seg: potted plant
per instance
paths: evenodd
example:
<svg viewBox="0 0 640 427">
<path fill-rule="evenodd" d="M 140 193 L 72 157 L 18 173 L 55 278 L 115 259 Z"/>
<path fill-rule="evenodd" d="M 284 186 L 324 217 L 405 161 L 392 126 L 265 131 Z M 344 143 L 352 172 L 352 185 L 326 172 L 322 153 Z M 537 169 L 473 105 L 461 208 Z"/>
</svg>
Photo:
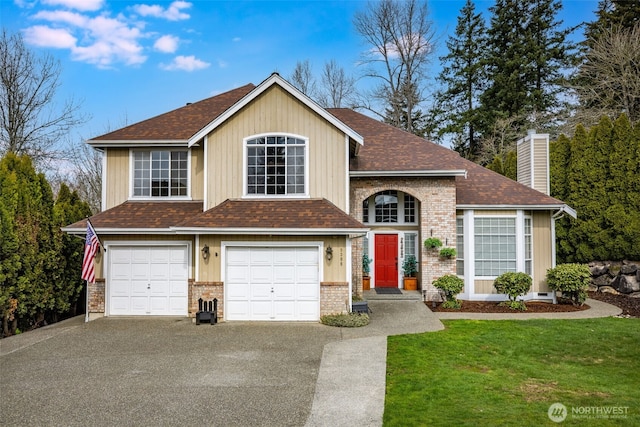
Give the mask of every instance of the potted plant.
<svg viewBox="0 0 640 427">
<path fill-rule="evenodd" d="M 417 271 L 417 261 L 415 255 L 407 255 L 403 261 L 404 285 L 404 290 L 417 290 L 417 279 L 416 275 Z"/>
<path fill-rule="evenodd" d="M 363 291 L 365 290 L 369 290 L 370 288 L 370 265 L 373 260 L 365 253 L 363 253 L 362 257 L 362 261 L 363 283 Z"/>
<path fill-rule="evenodd" d="M 442 246 L 442 242 L 439 238 L 433 237 L 429 237 L 431 238 L 427 238 L 424 242 L 424 245 L 426 249 L 436 249 Z"/>
<path fill-rule="evenodd" d="M 445 247 L 440 250 L 439 254 L 440 258 L 445 259 L 450 259 L 456 256 L 457 252 L 456 252 L 455 248 L 449 247 Z"/>
</svg>

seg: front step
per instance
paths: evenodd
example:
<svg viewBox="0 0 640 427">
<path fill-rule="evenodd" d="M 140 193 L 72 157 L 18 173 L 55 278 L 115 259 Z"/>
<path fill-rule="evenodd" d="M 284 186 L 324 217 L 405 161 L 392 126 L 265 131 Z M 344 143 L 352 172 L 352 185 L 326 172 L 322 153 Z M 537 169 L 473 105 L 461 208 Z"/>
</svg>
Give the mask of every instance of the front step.
<svg viewBox="0 0 640 427">
<path fill-rule="evenodd" d="M 368 300 L 402 300 L 404 301 L 409 300 L 422 301 L 422 296 L 421 291 L 407 291 L 401 290 L 402 294 L 377 294 L 374 288 L 363 292 L 363 299 Z"/>
</svg>

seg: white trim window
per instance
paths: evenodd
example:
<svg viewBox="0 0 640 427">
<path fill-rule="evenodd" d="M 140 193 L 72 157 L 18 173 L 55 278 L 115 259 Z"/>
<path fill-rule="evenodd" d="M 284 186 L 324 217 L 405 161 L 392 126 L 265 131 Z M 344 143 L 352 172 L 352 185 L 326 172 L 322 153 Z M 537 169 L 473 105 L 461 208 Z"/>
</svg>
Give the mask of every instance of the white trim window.
<svg viewBox="0 0 640 427">
<path fill-rule="evenodd" d="M 516 224 L 516 218 L 494 217 L 476 217 L 474 223 L 475 271 L 476 276 L 483 277 L 496 277 L 505 272 L 517 272 Z"/>
<path fill-rule="evenodd" d="M 387 190 L 376 193 L 363 201 L 363 223 L 384 224 L 417 224 L 416 202 L 415 198 L 408 194 L 394 190 Z M 369 222 L 372 218 L 375 222 Z"/>
<path fill-rule="evenodd" d="M 456 260 L 456 274 L 459 276 L 464 276 L 464 221 L 463 217 L 456 217 L 456 253 L 457 251 Z"/>
<path fill-rule="evenodd" d="M 145 151 L 135 150 L 133 154 L 133 172 L 132 193 L 133 197 L 147 198 L 164 197 L 168 198 L 175 197 L 188 197 L 188 152 L 184 150 L 157 150 Z"/>
<path fill-rule="evenodd" d="M 532 219 L 529 217 L 524 217 L 524 253 L 525 269 L 525 273 L 532 275 L 533 268 L 532 267 L 533 248 L 532 245 L 533 240 L 532 235 Z"/>
<path fill-rule="evenodd" d="M 289 195 L 302 196 L 307 194 L 307 139 L 299 136 L 281 135 L 264 135 L 244 139 L 246 164 L 245 173 L 245 194 L 250 197 L 259 196 L 285 196 Z"/>
</svg>

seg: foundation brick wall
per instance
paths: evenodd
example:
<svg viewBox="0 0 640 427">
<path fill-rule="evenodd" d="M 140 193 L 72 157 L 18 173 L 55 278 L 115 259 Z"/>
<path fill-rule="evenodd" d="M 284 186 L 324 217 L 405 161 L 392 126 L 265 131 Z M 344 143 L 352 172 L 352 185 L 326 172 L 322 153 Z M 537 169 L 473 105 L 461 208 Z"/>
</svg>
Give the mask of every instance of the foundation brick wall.
<svg viewBox="0 0 640 427">
<path fill-rule="evenodd" d="M 89 295 L 88 296 L 88 313 L 105 313 L 105 279 L 98 278 L 95 283 L 89 283 L 88 288 Z"/>
<path fill-rule="evenodd" d="M 189 279 L 189 310 L 188 317 L 195 317 L 195 315 L 198 310 L 198 299 L 201 298 L 205 301 L 211 301 L 215 298 L 217 298 L 217 308 L 219 321 L 224 320 L 224 309 L 223 286 L 223 282 L 196 282 L 192 279 Z"/>
<path fill-rule="evenodd" d="M 456 248 L 456 191 L 455 178 L 451 177 L 433 178 L 386 178 L 379 178 L 352 178 L 350 188 L 350 213 L 356 219 L 362 221 L 362 204 L 365 199 L 381 191 L 388 190 L 397 190 L 414 196 L 419 207 L 419 233 L 420 269 L 419 276 L 421 288 L 426 290 L 435 289 L 432 285 L 433 280 L 446 274 L 456 274 L 456 259 L 440 260 L 437 251 L 427 251 L 422 244 L 426 238 L 433 236 L 442 240 L 444 246 Z M 358 294 L 362 294 L 362 263 L 363 239 L 355 239 L 352 248 L 353 259 L 352 264 L 354 292 Z"/>
<path fill-rule="evenodd" d="M 320 287 L 320 315 L 344 313 L 348 312 L 348 302 L 350 297 L 349 292 L 349 286 L 348 282 L 321 282 Z"/>
</svg>

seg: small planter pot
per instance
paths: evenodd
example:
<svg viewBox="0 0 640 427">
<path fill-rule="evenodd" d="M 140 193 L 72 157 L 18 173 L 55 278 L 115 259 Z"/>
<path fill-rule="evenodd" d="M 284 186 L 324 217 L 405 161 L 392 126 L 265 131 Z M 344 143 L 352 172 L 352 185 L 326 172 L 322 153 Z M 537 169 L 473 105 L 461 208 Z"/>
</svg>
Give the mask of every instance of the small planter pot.
<svg viewBox="0 0 640 427">
<path fill-rule="evenodd" d="M 363 291 L 368 290 L 370 290 L 370 283 L 371 279 L 370 276 L 363 276 L 363 281 L 362 279 L 363 285 Z"/>
<path fill-rule="evenodd" d="M 418 290 L 417 285 L 418 279 L 415 277 L 404 277 L 404 290 Z"/>
</svg>

